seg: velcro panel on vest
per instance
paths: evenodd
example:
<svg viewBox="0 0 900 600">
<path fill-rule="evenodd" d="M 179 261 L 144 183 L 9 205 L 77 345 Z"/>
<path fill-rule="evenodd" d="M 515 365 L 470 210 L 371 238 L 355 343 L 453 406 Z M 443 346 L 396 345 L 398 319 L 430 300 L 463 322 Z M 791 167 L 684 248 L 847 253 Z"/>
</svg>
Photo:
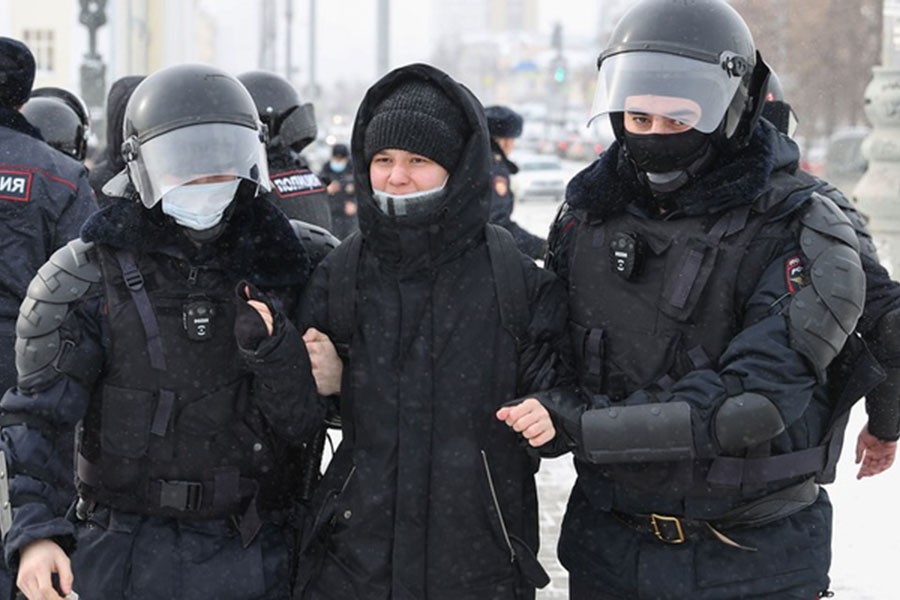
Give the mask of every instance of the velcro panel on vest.
<svg viewBox="0 0 900 600">
<path fill-rule="evenodd" d="M 596 409 L 585 412 L 581 419 L 582 436 L 585 452 L 590 461 L 596 463 L 647 462 L 690 459 L 694 456 L 690 406 L 683 402 L 664 403 Z"/>
</svg>

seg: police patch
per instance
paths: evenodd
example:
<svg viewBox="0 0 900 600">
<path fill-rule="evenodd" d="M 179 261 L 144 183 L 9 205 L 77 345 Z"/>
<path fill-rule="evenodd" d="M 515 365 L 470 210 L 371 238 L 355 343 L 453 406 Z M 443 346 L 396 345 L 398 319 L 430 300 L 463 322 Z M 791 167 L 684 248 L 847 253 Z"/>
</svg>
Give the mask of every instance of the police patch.
<svg viewBox="0 0 900 600">
<path fill-rule="evenodd" d="M 30 191 L 32 180 L 32 173 L 19 171 L 4 170 L 0 169 L 0 199 L 13 201 L 26 202 L 30 201 Z"/>
<path fill-rule="evenodd" d="M 499 175 L 494 177 L 494 189 L 495 193 L 499 196 L 506 196 L 509 190 L 509 182 L 507 177 L 501 176 Z"/>
<path fill-rule="evenodd" d="M 276 193 L 280 198 L 289 198 L 306 195 L 319 192 L 324 192 L 324 186 L 318 176 L 307 169 L 298 170 L 275 174 L 270 177 Z"/>
<path fill-rule="evenodd" d="M 805 265 L 800 255 L 794 255 L 786 260 L 785 265 L 785 276 L 787 288 L 791 294 L 795 293 L 807 284 Z"/>
</svg>

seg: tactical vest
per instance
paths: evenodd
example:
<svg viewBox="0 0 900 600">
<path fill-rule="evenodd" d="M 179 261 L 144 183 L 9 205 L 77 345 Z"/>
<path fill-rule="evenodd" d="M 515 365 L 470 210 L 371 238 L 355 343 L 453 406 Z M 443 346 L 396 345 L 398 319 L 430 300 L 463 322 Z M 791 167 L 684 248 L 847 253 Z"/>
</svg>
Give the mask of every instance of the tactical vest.
<svg viewBox="0 0 900 600">
<path fill-rule="evenodd" d="M 250 399 L 251 376 L 242 361 L 233 334 L 234 317 L 233 278 L 216 269 L 189 266 L 185 261 L 152 259 L 143 254 L 138 264 L 129 252 L 98 246 L 99 257 L 104 279 L 111 350 L 107 357 L 104 376 L 83 421 L 77 461 L 77 485 L 82 498 L 131 512 L 178 517 L 205 518 L 239 514 L 250 499 L 278 497 L 274 489 L 260 489 L 261 476 L 268 474 L 266 481 L 281 481 L 272 475 L 280 466 L 272 436 Z"/>
<path fill-rule="evenodd" d="M 773 222 L 768 210 L 788 196 L 789 190 L 775 190 L 752 208 L 749 204 L 713 215 L 667 220 L 648 219 L 625 213 L 603 222 L 592 222 L 589 216 L 581 215 L 572 240 L 569 269 L 570 325 L 581 385 L 593 394 L 606 394 L 615 404 L 639 390 L 662 394 L 690 371 L 718 368 L 718 360 L 741 327 L 739 297 L 751 291 L 740 287 L 755 283 L 784 246 L 797 239 L 799 228 L 790 216 Z M 579 464 L 579 471 L 594 474 L 578 483 L 597 505 L 629 512 L 667 511 L 695 518 L 709 518 L 741 504 L 741 495 L 759 496 L 767 482 L 738 489 L 709 484 L 707 477 L 711 461 L 686 461 L 597 465 Z"/>
</svg>

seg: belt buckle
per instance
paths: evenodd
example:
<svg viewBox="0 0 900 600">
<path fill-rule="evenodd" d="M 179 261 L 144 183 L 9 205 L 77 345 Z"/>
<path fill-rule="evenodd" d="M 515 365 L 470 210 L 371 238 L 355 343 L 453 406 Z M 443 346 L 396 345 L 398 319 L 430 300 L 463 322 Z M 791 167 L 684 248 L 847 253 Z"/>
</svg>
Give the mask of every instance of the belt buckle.
<svg viewBox="0 0 900 600">
<path fill-rule="evenodd" d="M 650 515 L 652 528 L 655 535 L 660 541 L 670 544 L 679 544 L 684 543 L 686 539 L 683 530 L 679 517 L 661 515 L 654 513 Z M 674 537 L 666 535 L 667 532 L 674 532 Z"/>
</svg>

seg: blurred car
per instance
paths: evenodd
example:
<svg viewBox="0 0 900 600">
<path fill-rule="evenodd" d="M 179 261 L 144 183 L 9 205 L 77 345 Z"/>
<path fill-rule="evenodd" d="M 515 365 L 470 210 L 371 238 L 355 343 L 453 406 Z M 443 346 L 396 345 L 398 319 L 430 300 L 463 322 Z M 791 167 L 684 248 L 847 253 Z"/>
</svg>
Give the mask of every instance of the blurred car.
<svg viewBox="0 0 900 600">
<path fill-rule="evenodd" d="M 870 133 L 870 129 L 863 127 L 838 130 L 830 136 L 825 153 L 824 178 L 847 195 L 851 195 L 856 185 L 868 168 L 868 162 L 862 152 L 862 143 Z"/>
<path fill-rule="evenodd" d="M 557 202 L 564 198 L 566 183 L 566 175 L 560 160 L 552 156 L 532 154 L 516 154 L 510 158 L 519 168 L 519 172 L 511 178 L 512 188 L 517 200 L 536 199 L 540 198 L 553 200 Z"/>
</svg>

